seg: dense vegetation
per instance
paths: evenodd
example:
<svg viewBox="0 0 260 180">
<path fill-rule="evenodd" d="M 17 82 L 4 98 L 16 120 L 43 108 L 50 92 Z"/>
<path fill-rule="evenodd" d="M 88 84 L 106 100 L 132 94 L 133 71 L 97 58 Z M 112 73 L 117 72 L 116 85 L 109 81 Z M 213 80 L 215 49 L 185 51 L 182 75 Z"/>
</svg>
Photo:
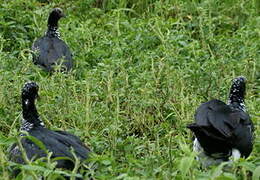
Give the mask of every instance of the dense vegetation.
<svg viewBox="0 0 260 180">
<path fill-rule="evenodd" d="M 15 165 L 8 161 L 7 151 L 9 146 L 17 139 L 19 132 L 19 122 L 21 118 L 20 91 L 25 81 L 34 80 L 40 85 L 40 99 L 36 103 L 42 119 L 49 128 L 66 130 L 79 136 L 94 152 L 89 160 L 91 172 L 96 179 L 253 179 L 258 180 L 260 173 L 259 87 L 260 83 L 259 63 L 260 57 L 260 4 L 258 0 L 231 0 L 227 1 L 215 0 L 80 0 L 67 1 L 63 0 L 31 0 L 2 0 L 0 6 L 0 151 L 0 179 L 11 179 L 10 167 Z M 243 75 L 248 78 L 246 101 L 246 105 L 256 128 L 254 149 L 249 159 L 241 159 L 233 164 L 230 169 L 223 169 L 223 165 L 205 170 L 201 169 L 192 150 L 192 134 L 185 126 L 193 120 L 194 111 L 200 103 L 215 98 L 226 101 L 231 80 L 237 75 Z M 69 74 L 57 73 L 50 75 L 33 65 L 30 48 L 34 40 L 45 32 L 48 14 L 53 7 L 61 7 L 68 17 L 60 21 L 61 38 L 71 47 L 76 64 L 74 70 Z M 59 178 L 59 174 L 66 173 L 73 176 L 76 172 L 63 172 L 53 169 L 53 163 L 37 161 L 21 167 L 23 172 L 17 179 L 31 179 L 37 175 L 52 179 Z"/>
</svg>

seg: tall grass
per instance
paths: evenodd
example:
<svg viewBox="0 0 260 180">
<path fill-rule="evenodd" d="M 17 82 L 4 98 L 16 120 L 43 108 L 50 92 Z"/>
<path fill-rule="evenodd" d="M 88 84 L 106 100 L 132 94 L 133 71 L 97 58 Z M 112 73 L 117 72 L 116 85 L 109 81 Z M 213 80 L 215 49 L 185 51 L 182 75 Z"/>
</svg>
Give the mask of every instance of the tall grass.
<svg viewBox="0 0 260 180">
<path fill-rule="evenodd" d="M 0 6 L 0 126 L 0 179 L 11 179 L 11 166 L 18 166 L 8 161 L 7 150 L 17 136 L 21 117 L 20 92 L 25 81 L 32 80 L 40 85 L 40 100 L 36 102 L 38 110 L 47 127 L 53 129 L 64 129 L 79 136 L 94 152 L 89 160 L 92 174 L 99 179 L 258 179 L 260 162 L 259 113 L 259 65 L 260 45 L 259 30 L 260 26 L 258 1 L 245 1 L 195 0 L 191 1 L 171 0 L 119 0 L 78 0 L 32 1 L 20 0 L 18 1 L 3 1 Z M 229 170 L 225 170 L 222 165 L 205 170 L 201 169 L 192 150 L 192 134 L 186 128 L 186 124 L 193 121 L 194 112 L 201 102 L 216 98 L 226 101 L 231 79 L 240 74 L 248 78 L 246 101 L 247 108 L 256 127 L 254 150 L 248 159 L 241 159 L 233 164 Z M 68 18 L 60 20 L 60 30 L 62 38 L 71 48 L 76 64 L 74 70 L 69 74 L 56 73 L 51 76 L 32 64 L 30 49 L 33 41 L 44 34 L 49 9 L 59 6 L 66 12 Z M 22 174 L 18 179 L 34 178 L 32 174 L 50 179 L 61 178 L 59 174 L 76 175 L 70 172 L 55 171 L 53 162 L 36 161 L 22 167 Z"/>
</svg>

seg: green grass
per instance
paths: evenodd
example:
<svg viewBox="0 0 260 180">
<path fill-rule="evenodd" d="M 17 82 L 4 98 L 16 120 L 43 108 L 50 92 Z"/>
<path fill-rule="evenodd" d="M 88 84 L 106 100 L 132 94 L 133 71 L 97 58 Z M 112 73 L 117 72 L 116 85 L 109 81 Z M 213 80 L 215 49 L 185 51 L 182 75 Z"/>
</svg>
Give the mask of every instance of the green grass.
<svg viewBox="0 0 260 180">
<path fill-rule="evenodd" d="M 259 127 L 260 49 L 260 3 L 256 0 L 223 1 L 219 0 L 142 0 L 76 0 L 72 1 L 56 0 L 50 2 L 21 0 L 11 1 L 3 0 L 0 5 L 0 147 L 0 179 L 11 179 L 11 166 L 7 154 L 8 148 L 18 135 L 21 116 L 20 94 L 23 84 L 31 79 L 40 85 L 40 99 L 36 104 L 42 119 L 48 128 L 66 130 L 79 136 L 94 152 L 89 161 L 92 168 L 97 170 L 89 172 L 97 179 L 223 179 L 228 180 L 239 179 L 258 180 L 260 169 L 260 131 Z M 236 161 L 229 170 L 223 170 L 222 165 L 205 170 L 201 169 L 192 150 L 192 134 L 185 126 L 193 121 L 194 111 L 202 103 L 215 97 L 226 102 L 231 80 L 237 75 L 243 75 L 248 78 L 246 101 L 246 105 L 256 128 L 254 148 L 249 158 Z M 48 14 L 52 7 L 61 7 L 68 16 L 60 21 L 60 30 L 62 38 L 70 47 L 73 52 L 75 63 L 75 69 L 69 74 L 57 73 L 51 76 L 32 64 L 30 49 L 33 41 L 45 33 Z M 57 174 L 66 173 L 73 175 L 73 172 L 62 172 L 55 170 L 50 158 L 46 163 L 38 161 L 22 166 L 22 175 L 16 179 L 32 179 L 39 174 L 51 180 L 61 176 Z"/>
</svg>

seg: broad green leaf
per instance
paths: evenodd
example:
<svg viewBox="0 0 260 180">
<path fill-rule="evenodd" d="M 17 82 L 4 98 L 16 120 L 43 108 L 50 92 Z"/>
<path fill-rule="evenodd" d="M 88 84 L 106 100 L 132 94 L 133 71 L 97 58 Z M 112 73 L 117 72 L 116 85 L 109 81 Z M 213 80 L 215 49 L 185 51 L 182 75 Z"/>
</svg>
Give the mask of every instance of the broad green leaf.
<svg viewBox="0 0 260 180">
<path fill-rule="evenodd" d="M 250 162 L 245 162 L 247 161 L 239 163 L 239 166 L 241 166 L 245 168 L 247 170 L 253 172 L 255 168 L 256 168 L 254 164 Z"/>
<path fill-rule="evenodd" d="M 194 158 L 192 157 L 185 157 L 181 159 L 179 167 L 179 170 L 184 177 L 188 172 L 188 171 L 192 165 Z"/>
<path fill-rule="evenodd" d="M 213 168 L 212 178 L 215 178 L 219 176 L 223 173 L 223 170 L 222 170 L 224 166 L 228 164 L 230 162 L 226 162 L 222 163 L 219 165 L 214 169 Z"/>
<path fill-rule="evenodd" d="M 109 160 L 104 160 L 103 159 L 102 164 L 107 165 L 107 166 L 111 164 L 111 161 Z"/>
<path fill-rule="evenodd" d="M 259 180 L 260 178 L 260 166 L 258 166 L 253 172 L 252 180 Z"/>
<path fill-rule="evenodd" d="M 1 134 L 0 135 L 0 144 L 3 145 L 10 145 L 16 142 L 16 138 L 14 137 L 7 137 L 9 138 L 6 137 Z"/>
<path fill-rule="evenodd" d="M 52 171 L 50 170 L 45 168 L 45 167 L 34 165 L 22 165 L 21 168 L 26 170 L 39 171 L 43 171 L 41 172 L 48 171 Z"/>
<path fill-rule="evenodd" d="M 223 173 L 223 174 L 214 179 L 215 180 L 236 180 L 237 179 L 235 175 L 230 173 Z"/>
</svg>

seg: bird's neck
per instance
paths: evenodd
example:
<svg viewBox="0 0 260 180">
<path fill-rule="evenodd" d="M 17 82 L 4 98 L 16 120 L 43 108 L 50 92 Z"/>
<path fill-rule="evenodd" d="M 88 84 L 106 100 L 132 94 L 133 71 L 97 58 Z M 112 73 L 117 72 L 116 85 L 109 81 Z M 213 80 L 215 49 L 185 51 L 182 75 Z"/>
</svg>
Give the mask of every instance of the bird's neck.
<svg viewBox="0 0 260 180">
<path fill-rule="evenodd" d="M 231 88 L 229 97 L 228 102 L 228 104 L 232 106 L 237 109 L 239 109 L 245 111 L 246 111 L 244 99 L 244 92 L 240 91 L 236 89 L 233 89 Z"/>
<path fill-rule="evenodd" d="M 22 101 L 23 117 L 21 130 L 29 131 L 31 128 L 39 126 L 44 126 L 43 122 L 41 121 L 35 105 L 35 100 L 33 99 L 22 99 Z"/>
<path fill-rule="evenodd" d="M 58 28 L 58 24 L 59 18 L 53 14 L 49 14 L 51 15 L 49 16 L 47 24 L 48 24 L 48 27 L 54 27 Z"/>
<path fill-rule="evenodd" d="M 60 38 L 60 34 L 58 30 L 58 26 L 54 26 L 48 25 L 48 28 L 46 34 L 48 37 L 55 37 Z"/>
<path fill-rule="evenodd" d="M 46 35 L 50 37 L 58 37 L 59 39 L 60 35 L 58 29 L 58 24 L 59 18 L 58 18 L 55 16 L 51 14 L 48 19 L 48 28 L 46 34 Z"/>
</svg>

